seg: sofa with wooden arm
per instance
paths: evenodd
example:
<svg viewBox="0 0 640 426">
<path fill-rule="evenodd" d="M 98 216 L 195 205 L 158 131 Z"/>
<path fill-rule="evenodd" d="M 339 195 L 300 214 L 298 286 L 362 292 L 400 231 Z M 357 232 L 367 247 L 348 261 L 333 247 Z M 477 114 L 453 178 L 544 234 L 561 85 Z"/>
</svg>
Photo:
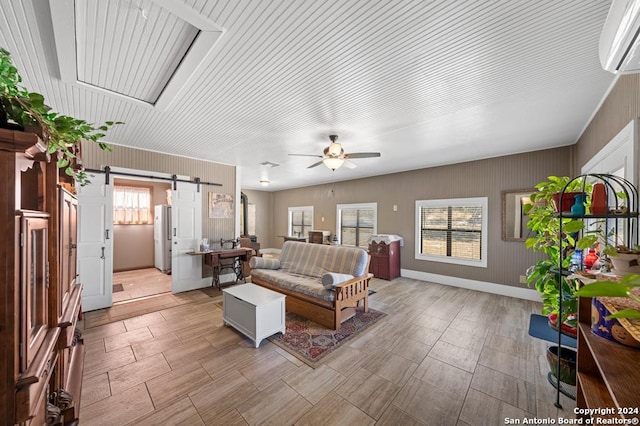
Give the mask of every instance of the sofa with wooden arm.
<svg viewBox="0 0 640 426">
<path fill-rule="evenodd" d="M 256 284 L 286 295 L 286 310 L 297 314 L 334 330 L 340 329 L 341 323 L 354 316 L 357 307 L 362 303 L 363 309 L 368 313 L 368 302 L 369 282 L 373 275 L 368 272 L 370 259 L 369 254 L 361 248 L 312 244 L 302 242 L 288 241 L 283 244 L 280 259 L 252 257 L 250 262 L 251 270 L 251 281 Z"/>
</svg>

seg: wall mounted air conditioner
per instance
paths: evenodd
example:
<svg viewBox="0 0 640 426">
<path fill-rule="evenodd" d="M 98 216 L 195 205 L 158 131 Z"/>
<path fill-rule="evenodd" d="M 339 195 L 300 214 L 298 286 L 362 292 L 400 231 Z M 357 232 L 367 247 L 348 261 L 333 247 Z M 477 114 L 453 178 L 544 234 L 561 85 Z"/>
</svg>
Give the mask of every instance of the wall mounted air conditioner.
<svg viewBox="0 0 640 426">
<path fill-rule="evenodd" d="M 599 50 L 600 61 L 605 70 L 615 73 L 629 73 L 640 72 L 640 0 L 612 0 L 611 6 L 600 37 Z"/>
</svg>

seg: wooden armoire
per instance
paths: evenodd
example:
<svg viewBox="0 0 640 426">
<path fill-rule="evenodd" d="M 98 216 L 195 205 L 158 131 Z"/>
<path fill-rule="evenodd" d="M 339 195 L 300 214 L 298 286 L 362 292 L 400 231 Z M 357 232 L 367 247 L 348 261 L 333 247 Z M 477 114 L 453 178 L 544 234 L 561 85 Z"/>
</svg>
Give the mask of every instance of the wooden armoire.
<svg viewBox="0 0 640 426">
<path fill-rule="evenodd" d="M 1 285 L 0 303 L 0 417 L 7 424 L 41 425 L 48 424 L 73 424 L 78 422 L 84 350 L 81 334 L 75 327 L 81 313 L 81 299 L 82 285 L 76 282 L 76 228 L 77 207 L 73 181 L 58 170 L 55 158 L 48 159 L 44 152 L 44 144 L 36 134 L 0 129 L 0 236 Z"/>
</svg>

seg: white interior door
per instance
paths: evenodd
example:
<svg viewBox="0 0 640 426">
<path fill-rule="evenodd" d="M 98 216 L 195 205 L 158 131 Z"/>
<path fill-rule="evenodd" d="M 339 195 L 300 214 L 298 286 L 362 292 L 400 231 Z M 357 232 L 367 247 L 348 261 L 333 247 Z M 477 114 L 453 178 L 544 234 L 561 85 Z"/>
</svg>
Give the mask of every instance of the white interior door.
<svg viewBox="0 0 640 426">
<path fill-rule="evenodd" d="M 177 293 L 210 286 L 210 278 L 202 278 L 202 257 L 186 254 L 195 250 L 199 245 L 202 238 L 202 192 L 198 192 L 195 184 L 183 182 L 177 182 L 177 190 L 172 191 L 172 292 Z"/>
<path fill-rule="evenodd" d="M 78 282 L 84 285 L 82 297 L 82 307 L 85 312 L 112 306 L 112 280 L 113 256 L 112 221 L 113 186 L 98 182 L 94 182 L 83 187 L 78 185 L 78 241 L 77 246 Z M 97 177 L 93 180 L 98 181 L 102 177 Z"/>
<path fill-rule="evenodd" d="M 604 147 L 582 167 L 581 174 L 596 173 L 604 173 L 615 174 L 626 179 L 636 186 L 638 185 L 638 150 L 640 127 L 640 120 L 634 119 L 624 128 Z"/>
<path fill-rule="evenodd" d="M 591 159 L 582 167 L 582 174 L 596 173 L 609 174 L 624 178 L 637 187 L 638 183 L 638 145 L 640 142 L 640 120 L 634 119 L 624 128 L 604 147 Z M 615 245 L 621 244 L 629 245 L 630 241 L 626 241 L 626 237 L 628 230 L 626 221 L 622 221 L 623 230 L 618 231 L 618 240 L 609 242 Z M 587 229 L 592 229 L 598 224 L 598 220 L 586 220 Z M 617 225 L 618 221 L 614 219 L 609 219 L 609 225 L 611 229 Z M 610 193 L 608 196 L 610 204 L 614 200 L 615 195 Z M 636 236 L 630 235 L 631 241 L 636 241 Z M 635 234 L 636 230 L 632 230 Z"/>
</svg>

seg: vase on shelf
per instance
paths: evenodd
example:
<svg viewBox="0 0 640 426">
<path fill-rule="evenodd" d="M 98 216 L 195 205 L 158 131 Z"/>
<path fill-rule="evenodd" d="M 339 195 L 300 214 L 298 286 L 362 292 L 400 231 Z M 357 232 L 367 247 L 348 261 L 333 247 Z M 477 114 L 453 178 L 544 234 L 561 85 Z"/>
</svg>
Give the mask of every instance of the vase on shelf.
<svg viewBox="0 0 640 426">
<path fill-rule="evenodd" d="M 587 254 L 584 258 L 584 265 L 586 269 L 592 269 L 594 264 L 598 261 L 599 258 L 596 253 L 595 249 L 591 248 L 588 252 Z"/>
<path fill-rule="evenodd" d="M 605 215 L 608 211 L 607 199 L 606 188 L 604 183 L 595 183 L 593 186 L 591 198 L 591 207 L 590 205 L 591 214 L 598 215 Z"/>
<path fill-rule="evenodd" d="M 580 194 L 585 194 L 582 192 L 566 192 L 564 193 L 556 193 L 552 195 L 553 206 L 554 205 L 557 212 L 570 212 L 572 207 L 575 201 L 575 195 Z"/>
<path fill-rule="evenodd" d="M 574 196 L 574 203 L 571 208 L 571 215 L 574 216 L 583 216 L 585 213 L 585 204 L 584 206 L 585 198 L 585 194 L 583 193 L 579 193 L 575 195 Z"/>
</svg>

